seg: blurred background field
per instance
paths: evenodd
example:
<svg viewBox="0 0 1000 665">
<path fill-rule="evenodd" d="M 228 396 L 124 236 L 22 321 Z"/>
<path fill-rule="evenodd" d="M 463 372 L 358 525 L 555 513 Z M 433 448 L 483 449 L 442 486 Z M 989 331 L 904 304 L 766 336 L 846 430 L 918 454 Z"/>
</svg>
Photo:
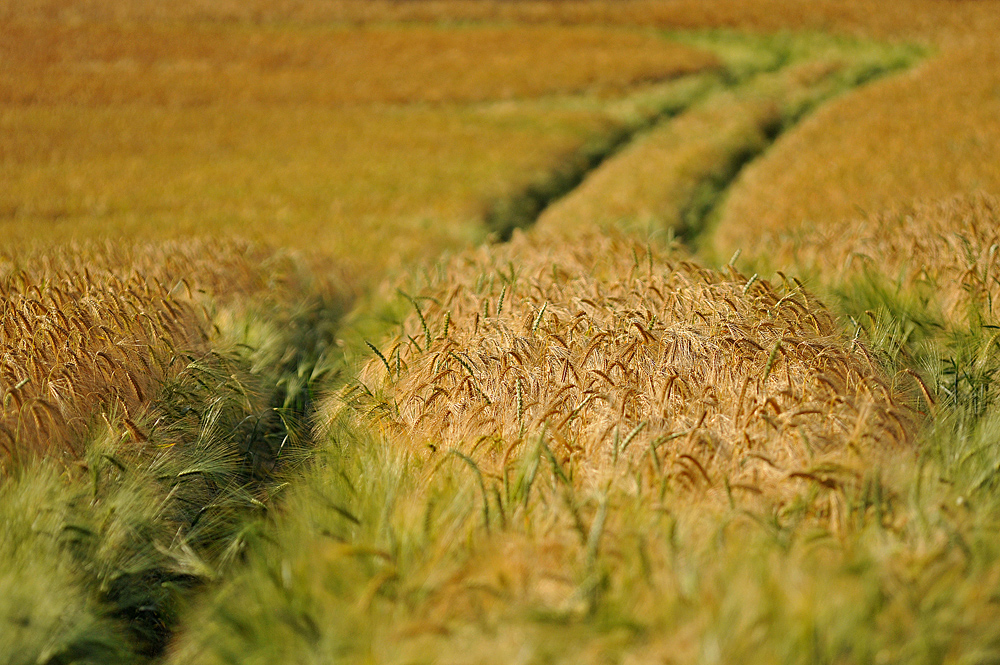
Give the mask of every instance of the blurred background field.
<svg viewBox="0 0 1000 665">
<path fill-rule="evenodd" d="M 766 156 L 747 169 L 733 186 L 719 228 L 720 253 L 742 246 L 752 251 L 774 240 L 774 235 L 801 227 L 829 226 L 859 215 L 873 214 L 918 199 L 939 199 L 963 192 L 1000 190 L 1000 41 L 984 36 L 972 45 L 950 48 L 907 73 L 830 104 L 786 136 Z"/>
<path fill-rule="evenodd" d="M 655 25 L 686 29 L 723 27 L 762 32 L 774 32 L 792 29 L 864 34 L 881 37 L 912 38 L 964 37 L 972 33 L 984 34 L 996 19 L 991 3 L 975 0 L 943 3 L 936 0 L 900 0 L 883 4 L 876 13 L 867 0 L 762 0 L 749 3 L 738 0 L 716 0 L 708 4 L 694 0 L 632 0 L 610 3 L 600 0 L 430 0 L 411 2 L 404 0 L 321 0 L 305 3 L 282 0 L 252 0 L 247 2 L 204 0 L 180 0 L 168 6 L 141 0 L 108 3 L 103 0 L 27 0 L 4 8 L 2 16 L 44 20 L 86 21 L 97 20 L 243 23 L 253 25 L 288 21 L 365 23 L 390 21 L 451 22 L 475 21 L 531 23 Z"/>
<path fill-rule="evenodd" d="M 614 122 L 602 112 L 603 101 L 637 86 L 717 67 L 717 59 L 708 52 L 635 31 L 597 27 L 461 27 L 398 25 L 356 29 L 344 24 L 295 23 L 255 28 L 206 20 L 187 23 L 50 20 L 32 21 L 15 16 L 0 27 L 0 101 L 0 174 L 6 185 L 0 195 L 0 214 L 6 242 L 50 242 L 99 236 L 141 238 L 181 237 L 194 233 L 237 234 L 274 243 L 319 249 L 353 265 L 360 275 L 376 275 L 387 265 L 483 238 L 479 215 L 484 203 L 524 184 L 535 172 L 547 169 Z M 580 98 L 559 104 L 554 96 Z"/>
<path fill-rule="evenodd" d="M 20 110 L 4 114 L 8 154 L 17 160 L 5 163 L 5 235 L 11 242 L 53 242 L 91 237 L 174 238 L 192 234 L 239 235 L 325 250 L 354 266 L 359 275 L 375 275 L 389 263 L 417 257 L 431 250 L 465 244 L 484 236 L 475 219 L 481 201 L 531 170 L 542 168 L 554 155 L 573 149 L 596 123 L 586 115 L 514 112 L 488 113 L 459 109 L 228 108 L 224 106 L 191 111 L 126 107 L 79 110 L 67 107 Z"/>
<path fill-rule="evenodd" d="M 893 1 L 874 13 L 865 2 L 623 2 L 505 2 L 446 0 L 435 2 L 179 2 L 167 8 L 144 2 L 75 2 L 31 0 L 2 7 L 0 106 L 0 218 L 6 243 L 47 242 L 105 234 L 133 237 L 180 237 L 194 232 L 231 233 L 332 252 L 368 276 L 437 248 L 459 247 L 483 238 L 479 220 L 489 203 L 536 181 L 621 120 L 607 113 L 606 101 L 649 83 L 720 68 L 719 59 L 705 50 L 665 40 L 650 30 L 723 28 L 762 33 L 802 29 L 919 43 L 941 53 L 915 72 L 825 110 L 744 176 L 746 193 L 735 187 L 729 218 L 760 216 L 767 227 L 798 223 L 820 211 L 830 220 L 923 196 L 949 195 L 956 189 L 994 186 L 997 175 L 981 165 L 996 162 L 990 133 L 997 102 L 996 15 L 990 2 Z M 807 143 L 816 163 L 797 158 Z"/>
</svg>

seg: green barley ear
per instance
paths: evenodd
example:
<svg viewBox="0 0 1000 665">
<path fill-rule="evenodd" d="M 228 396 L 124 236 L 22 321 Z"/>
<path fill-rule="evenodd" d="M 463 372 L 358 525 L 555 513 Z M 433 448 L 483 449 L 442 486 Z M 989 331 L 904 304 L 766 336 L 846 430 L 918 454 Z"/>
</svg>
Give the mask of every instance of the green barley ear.
<svg viewBox="0 0 1000 665">
<path fill-rule="evenodd" d="M 507 288 L 507 284 L 504 284 L 500 295 L 498 301 L 497 305 L 496 316 L 499 317 L 502 311 L 503 306 Z"/>
<path fill-rule="evenodd" d="M 761 386 L 765 382 L 772 370 L 778 354 L 781 348 L 781 339 L 779 338 L 776 342 L 770 353 L 761 378 Z"/>
<path fill-rule="evenodd" d="M 532 333 L 536 332 L 541 322 L 548 303 L 546 301 L 541 308 L 538 313 L 532 325 Z"/>
<path fill-rule="evenodd" d="M 622 443 L 620 451 L 624 453 L 638 434 L 647 426 L 647 421 L 642 421 L 631 430 Z"/>
<path fill-rule="evenodd" d="M 473 379 L 475 379 L 475 373 L 472 367 L 468 362 L 453 351 L 449 351 L 449 354 L 459 362 L 466 370 Z"/>
<path fill-rule="evenodd" d="M 426 347 L 429 349 L 431 345 L 432 339 L 426 320 L 415 298 L 414 298 L 400 289 L 397 289 L 397 292 L 409 301 L 416 311 L 425 335 Z"/>
<path fill-rule="evenodd" d="M 449 310 L 445 315 L 444 325 L 442 337 L 443 339 L 447 339 L 449 331 L 451 320 L 451 313 Z"/>
<path fill-rule="evenodd" d="M 391 377 L 391 369 L 388 361 L 386 358 L 376 346 L 367 340 L 365 340 L 366 345 L 381 359 L 386 369 Z"/>
<path fill-rule="evenodd" d="M 517 411 L 517 415 L 519 426 L 518 438 L 521 438 L 524 434 L 525 427 L 524 418 L 524 407 L 522 381 L 519 377 L 516 384 Z"/>
</svg>

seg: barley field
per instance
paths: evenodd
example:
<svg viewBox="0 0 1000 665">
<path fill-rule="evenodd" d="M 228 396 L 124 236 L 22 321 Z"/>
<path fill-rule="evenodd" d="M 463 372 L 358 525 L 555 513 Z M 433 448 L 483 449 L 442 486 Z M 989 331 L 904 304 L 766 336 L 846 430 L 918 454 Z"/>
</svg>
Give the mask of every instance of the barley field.
<svg viewBox="0 0 1000 665">
<path fill-rule="evenodd" d="M 295 22 L 366 24 L 392 22 L 438 23 L 479 21 L 496 23 L 663 26 L 685 29 L 731 28 L 743 31 L 775 33 L 790 30 L 806 30 L 869 35 L 889 39 L 963 39 L 971 33 L 983 35 L 996 26 L 996 14 L 990 1 L 972 0 L 944 3 L 934 0 L 893 0 L 874 13 L 868 0 L 761 0 L 749 3 L 738 0 L 718 0 L 709 4 L 692 0 L 629 0 L 614 4 L 601 0 L 517 0 L 422 0 L 416 3 L 397 0 L 321 0 L 307 4 L 282 0 L 217 1 L 179 0 L 167 7 L 140 0 L 125 0 L 111 5 L 104 0 L 29 0 L 0 8 L 0 17 L 32 20 L 91 21 L 199 23 L 204 21 L 250 25 Z"/>
<path fill-rule="evenodd" d="M 788 135 L 770 154 L 745 172 L 731 193 L 719 230 L 720 242 L 730 246 L 747 244 L 743 219 L 758 219 L 761 227 L 778 232 L 792 230 L 805 221 L 811 226 L 833 225 L 860 212 L 872 214 L 919 199 L 941 199 L 960 192 L 1000 190 L 1000 155 L 997 151 L 1000 107 L 1000 51 L 995 40 L 985 38 L 948 51 L 899 78 L 871 86 L 855 95 L 829 105 Z M 918 109 L 904 101 L 917 96 L 924 101 Z"/>
<path fill-rule="evenodd" d="M 1000 657 L 1000 464 L 997 119 L 1000 4 L 993 0 L 844 1 L 530 0 L 178 0 L 25 0 L 0 9 L 0 665 L 300 663 L 992 663 Z"/>
<path fill-rule="evenodd" d="M 571 154 L 617 120 L 601 112 L 601 100 L 642 84 L 718 68 L 712 53 L 638 32 L 594 26 L 502 28 L 392 25 L 366 28 L 310 23 L 255 29 L 206 21 L 179 24 L 30 20 L 28 9 L 0 27 L 0 156 L 0 176 L 7 185 L 0 194 L 0 224 L 11 243 L 81 240 L 96 236 L 173 239 L 198 233 L 235 234 L 285 246 L 319 248 L 350 264 L 362 279 L 440 248 L 463 246 L 483 238 L 475 221 L 483 205 Z M 549 100 L 555 96 L 584 99 L 554 108 Z M 567 67 L 567 53 L 587 64 Z"/>
</svg>

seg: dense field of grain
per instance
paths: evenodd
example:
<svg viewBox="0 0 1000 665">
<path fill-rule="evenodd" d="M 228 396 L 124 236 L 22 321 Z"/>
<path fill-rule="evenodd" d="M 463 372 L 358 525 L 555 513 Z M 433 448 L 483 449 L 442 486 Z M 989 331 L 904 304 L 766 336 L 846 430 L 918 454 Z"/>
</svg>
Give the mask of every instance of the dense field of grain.
<svg viewBox="0 0 1000 665">
<path fill-rule="evenodd" d="M 453 450 L 475 459 L 483 473 L 493 478 L 507 475 L 506 462 L 541 431 L 574 482 L 593 488 L 609 482 L 609 471 L 616 463 L 666 474 L 669 485 L 721 494 L 723 485 L 758 498 L 780 491 L 780 479 L 801 478 L 842 454 L 862 456 L 871 448 L 906 448 L 915 414 L 901 387 L 892 387 L 862 348 L 840 338 L 830 312 L 792 281 L 778 286 L 737 273 L 707 270 L 683 260 L 684 254 L 655 251 L 648 245 L 591 231 L 542 240 L 521 235 L 501 250 L 457 259 L 439 284 L 432 285 L 419 314 L 410 317 L 401 335 L 362 371 L 359 380 L 384 398 L 363 408 L 379 413 L 399 444 L 426 451 Z M 861 474 L 846 459 L 837 457 L 843 472 Z"/>
<path fill-rule="evenodd" d="M 822 277 L 828 284 L 846 284 L 863 274 L 898 289 L 922 293 L 934 309 L 948 320 L 965 325 L 982 316 L 994 318 L 1000 305 L 998 289 L 998 248 L 997 224 L 1000 219 L 1000 204 L 995 196 L 980 191 L 938 199 L 918 200 L 873 214 L 845 219 L 836 224 L 803 225 L 800 229 L 764 232 L 770 251 L 761 264 L 769 266 L 794 266 L 799 273 Z"/>
<path fill-rule="evenodd" d="M 460 246 L 483 235 L 474 222 L 485 201 L 512 187 L 581 143 L 604 123 L 585 111 L 388 109 L 258 108 L 228 109 L 223 106 L 195 110 L 47 107 L 4 110 L 2 114 L 5 159 L 0 171 L 8 186 L 1 193 L 4 236 L 10 243 L 46 242 L 102 236 L 161 239 L 200 234 L 238 234 L 292 246 L 318 248 L 353 265 L 358 272 L 376 276 L 385 265 L 413 259 L 432 248 Z M 361 227 L 344 222 L 360 219 Z"/>
<path fill-rule="evenodd" d="M 244 545 L 243 524 L 246 516 L 266 509 L 280 464 L 302 447 L 309 394 L 303 382 L 325 370 L 308 343 L 324 337 L 330 318 L 338 316 L 351 296 L 349 285 L 319 263 L 310 264 L 289 253 L 237 241 L 140 243 L 90 243 L 13 251 L 1 257 L 4 314 L 0 345 L 3 360 L 0 471 L 1 550 L 6 563 L 0 573 L 1 650 L 8 662 L 128 662 L 163 649 L 187 593 L 213 579 L 239 556 Z"/>
<path fill-rule="evenodd" d="M 716 0 L 708 4 L 697 0 L 626 0 L 612 4 L 604 0 L 400 0 L 322 0 L 306 3 L 283 0 L 251 0 L 247 2 L 203 0 L 180 0 L 167 7 L 143 0 L 128 0 L 111 4 L 103 0 L 29 0 L 0 9 L 0 16 L 32 19 L 150 21 L 215 21 L 248 25 L 302 21 L 315 22 L 379 23 L 388 21 L 447 22 L 478 21 L 494 22 L 663 26 L 682 29 L 725 28 L 762 32 L 777 32 L 787 30 L 819 30 L 871 35 L 884 38 L 918 38 L 963 37 L 971 33 L 983 34 L 997 23 L 995 8 L 988 0 L 959 0 L 951 3 L 934 0 L 892 0 L 873 11 L 869 0 L 760 0 L 750 3 L 739 0 Z"/>
<path fill-rule="evenodd" d="M 872 332 L 846 333 L 819 301 L 792 278 L 781 284 L 689 264 L 683 248 L 659 248 L 603 231 L 545 238 L 532 231 L 503 246 L 456 257 L 399 299 L 410 311 L 398 334 L 376 343 L 368 366 L 319 410 L 329 443 L 275 528 L 278 541 L 196 612 L 172 651 L 171 662 L 211 663 L 340 658 L 381 662 L 507 662 L 527 653 L 528 662 L 702 662 L 707 648 L 723 661 L 814 662 L 836 655 L 847 662 L 958 659 L 995 641 L 994 596 L 1000 554 L 987 530 L 995 523 L 994 420 L 971 418 L 972 403 L 906 368 L 891 373 L 897 348 Z M 956 423 L 972 430 L 954 439 Z"/>
<path fill-rule="evenodd" d="M 828 106 L 783 139 L 767 156 L 747 170 L 733 189 L 720 224 L 719 243 L 727 248 L 742 246 L 748 249 L 758 241 L 759 228 L 779 233 L 793 231 L 800 226 L 834 228 L 846 218 L 856 216 L 859 211 L 873 213 L 920 198 L 939 198 L 979 190 L 1000 194 L 1000 84 L 1000 47 L 995 39 L 984 37 L 963 48 L 952 48 L 901 77 L 871 85 L 863 91 Z M 908 102 L 920 98 L 920 105 Z M 752 227 L 744 221 L 755 220 Z"/>
<path fill-rule="evenodd" d="M 764 71 L 730 90 L 709 96 L 671 121 L 660 123 L 593 171 L 572 193 L 548 207 L 538 220 L 541 226 L 567 229 L 591 223 L 624 226 L 652 231 L 665 228 L 690 237 L 701 232 L 721 193 L 747 162 L 766 150 L 780 133 L 822 102 L 857 85 L 858 81 L 902 67 L 914 56 L 901 49 L 878 49 L 863 43 L 788 42 L 780 47 L 787 52 L 785 65 L 775 72 Z"/>
<path fill-rule="evenodd" d="M 31 21 L 24 18 L 3 23 L 0 33 L 0 176 L 7 185 L 0 194 L 0 220 L 7 242 L 68 240 L 110 235 L 140 238 L 182 237 L 194 233 L 235 233 L 284 245 L 321 248 L 366 276 L 440 248 L 461 246 L 479 238 L 476 219 L 486 202 L 522 185 L 535 173 L 557 163 L 614 120 L 601 114 L 601 99 L 641 84 L 718 67 L 711 53 L 639 32 L 597 27 L 557 28 L 382 26 L 360 30 L 341 25 L 304 23 L 257 29 L 215 23 Z M 543 100 L 555 94 L 594 97 L 593 103 L 555 109 Z"/>
<path fill-rule="evenodd" d="M 208 23 L 202 26 L 11 22 L 3 26 L 0 55 L 7 64 L 0 88 L 0 100 L 9 105 L 75 104 L 80 106 L 133 104 L 163 106 L 200 106 L 223 103 L 252 103 L 268 105 L 313 104 L 327 106 L 367 104 L 470 102 L 538 97 L 546 94 L 591 91 L 610 93 L 645 81 L 660 80 L 713 66 L 711 55 L 639 32 L 588 27 L 523 26 L 516 28 L 478 27 L 444 30 L 430 26 L 351 27 L 311 25 L 251 30 Z M 574 67 L 566 64 L 569 53 L 574 54 Z"/>
<path fill-rule="evenodd" d="M 1000 490 L 997 231 L 997 1 L 817 1 L 559 0 L 223 0 L 26 0 L 0 8 L 0 665 L 278 663 L 987 663 L 1000 654 Z"/>
<path fill-rule="evenodd" d="M 136 445 L 146 440 L 136 424 L 161 385 L 181 371 L 193 358 L 206 354 L 220 307 L 237 299 L 244 301 L 290 291 L 303 292 L 290 257 L 240 242 L 190 242 L 158 245 L 79 244 L 41 251 L 26 251 L 0 256 L 0 286 L 4 310 L 0 341 L 4 390 L 0 412 L 0 430 L 5 435 L 0 471 L 18 471 L 39 455 L 74 463 L 86 454 L 81 446 L 94 417 L 100 411 L 116 413 Z"/>
</svg>

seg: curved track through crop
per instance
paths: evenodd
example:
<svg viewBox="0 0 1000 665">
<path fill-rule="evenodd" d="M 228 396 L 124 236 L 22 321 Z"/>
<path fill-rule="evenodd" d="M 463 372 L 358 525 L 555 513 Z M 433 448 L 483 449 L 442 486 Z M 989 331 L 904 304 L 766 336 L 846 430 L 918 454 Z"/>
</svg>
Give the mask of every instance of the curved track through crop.
<svg viewBox="0 0 1000 665">
<path fill-rule="evenodd" d="M 657 87 L 618 104 L 625 114 L 617 131 L 604 140 L 591 142 L 564 164 L 506 199 L 494 202 L 485 218 L 489 229 L 506 240 L 513 229 L 539 224 L 566 229 L 596 224 L 606 228 L 626 228 L 642 233 L 667 230 L 691 242 L 708 228 L 729 187 L 745 166 L 767 150 L 780 136 L 828 99 L 912 64 L 920 49 L 811 35 L 753 38 L 727 33 L 696 33 L 674 37 L 715 53 L 723 64 L 722 73 L 694 75 Z"/>
</svg>

